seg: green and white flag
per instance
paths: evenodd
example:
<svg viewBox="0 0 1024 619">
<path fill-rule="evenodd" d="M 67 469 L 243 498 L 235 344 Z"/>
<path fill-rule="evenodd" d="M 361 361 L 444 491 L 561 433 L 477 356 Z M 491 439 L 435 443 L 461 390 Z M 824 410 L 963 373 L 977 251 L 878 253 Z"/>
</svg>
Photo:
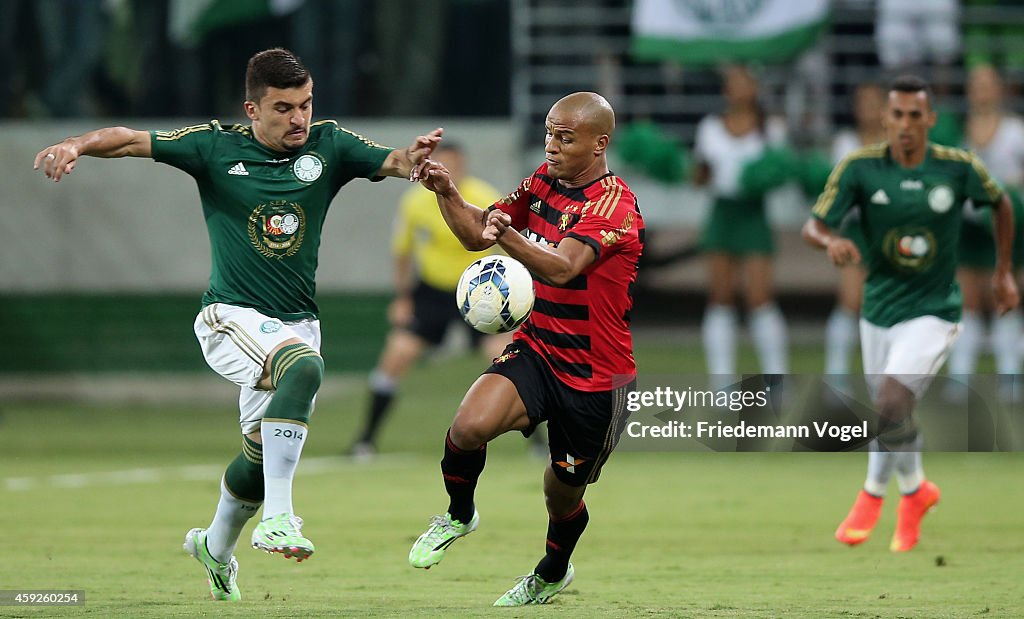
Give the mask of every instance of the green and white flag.
<svg viewBox="0 0 1024 619">
<path fill-rule="evenodd" d="M 288 14 L 300 6 L 306 0 L 172 0 L 169 12 L 169 29 L 170 37 L 175 43 L 187 47 L 192 47 L 200 43 L 206 36 L 220 28 Z"/>
<path fill-rule="evenodd" d="M 814 43 L 826 26 L 829 13 L 829 0 L 635 0 L 632 21 L 633 32 L 632 51 L 634 57 L 644 60 L 676 60 L 688 65 L 730 62 L 750 62 L 775 63 L 787 61 Z"/>
</svg>

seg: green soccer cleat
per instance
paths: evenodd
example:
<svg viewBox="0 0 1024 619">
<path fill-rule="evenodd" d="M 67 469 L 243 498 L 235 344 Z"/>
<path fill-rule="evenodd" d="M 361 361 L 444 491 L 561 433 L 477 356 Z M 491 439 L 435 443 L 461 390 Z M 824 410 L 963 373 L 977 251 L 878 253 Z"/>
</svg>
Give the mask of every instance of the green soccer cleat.
<svg viewBox="0 0 1024 619">
<path fill-rule="evenodd" d="M 300 562 L 310 557 L 314 552 L 314 545 L 310 540 L 302 536 L 301 529 L 303 525 L 302 519 L 292 514 L 283 513 L 261 520 L 257 525 L 252 533 L 251 542 L 252 547 L 271 553 L 283 554 L 285 558 L 294 558 Z"/>
<path fill-rule="evenodd" d="M 566 588 L 574 580 L 574 567 L 569 563 L 566 573 L 561 580 L 551 583 L 547 583 L 534 573 L 519 578 L 517 584 L 494 603 L 494 606 L 507 607 L 537 604 L 546 604 L 557 594 Z"/>
<path fill-rule="evenodd" d="M 456 540 L 474 531 L 478 526 L 480 517 L 478 512 L 474 509 L 474 514 L 469 523 L 464 524 L 457 520 L 453 520 L 448 512 L 442 516 L 435 515 L 431 519 L 431 525 L 414 543 L 409 553 L 409 563 L 414 567 L 428 569 L 441 561 L 447 548 Z"/>
<path fill-rule="evenodd" d="M 218 601 L 241 601 L 241 595 L 236 582 L 238 570 L 238 563 L 233 555 L 227 563 L 220 563 L 209 553 L 206 543 L 206 530 L 201 528 L 194 528 L 187 533 L 183 545 L 184 550 L 202 564 L 205 568 L 212 598 Z"/>
</svg>

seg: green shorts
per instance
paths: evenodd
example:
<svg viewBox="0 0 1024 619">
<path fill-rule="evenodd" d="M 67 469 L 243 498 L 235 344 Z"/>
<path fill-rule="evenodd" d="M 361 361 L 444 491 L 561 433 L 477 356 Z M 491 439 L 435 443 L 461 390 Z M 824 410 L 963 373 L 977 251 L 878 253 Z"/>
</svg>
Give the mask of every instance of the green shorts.
<svg viewBox="0 0 1024 619">
<path fill-rule="evenodd" d="M 719 252 L 736 255 L 761 254 L 774 254 L 774 245 L 773 232 L 768 222 L 764 200 L 744 200 L 725 198 L 716 198 L 713 203 L 710 214 L 700 237 L 700 247 L 706 252 Z"/>
</svg>

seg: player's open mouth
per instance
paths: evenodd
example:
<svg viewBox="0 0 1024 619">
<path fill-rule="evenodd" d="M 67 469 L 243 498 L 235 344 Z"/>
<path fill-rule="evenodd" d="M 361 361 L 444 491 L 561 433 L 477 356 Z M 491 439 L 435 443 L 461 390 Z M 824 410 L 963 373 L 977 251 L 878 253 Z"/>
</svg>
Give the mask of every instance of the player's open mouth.
<svg viewBox="0 0 1024 619">
<path fill-rule="evenodd" d="M 296 129 L 296 130 L 289 131 L 287 135 L 289 136 L 300 137 L 305 134 L 305 130 L 303 129 Z"/>
</svg>

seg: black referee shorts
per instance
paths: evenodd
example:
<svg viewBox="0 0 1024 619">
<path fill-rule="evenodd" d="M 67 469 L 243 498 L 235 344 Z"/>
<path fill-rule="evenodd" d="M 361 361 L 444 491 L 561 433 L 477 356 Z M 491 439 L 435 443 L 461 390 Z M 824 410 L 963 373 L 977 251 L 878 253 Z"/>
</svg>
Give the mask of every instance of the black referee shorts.
<svg viewBox="0 0 1024 619">
<path fill-rule="evenodd" d="M 441 344 L 450 325 L 456 323 L 458 328 L 465 328 L 469 333 L 473 347 L 477 347 L 485 335 L 471 327 L 463 320 L 457 306 L 454 291 L 446 291 L 419 281 L 412 292 L 413 314 L 412 320 L 404 328 L 433 346 Z"/>
<path fill-rule="evenodd" d="M 548 442 L 552 468 L 559 480 L 573 487 L 594 483 L 598 480 L 602 467 L 617 444 L 629 415 L 626 406 L 627 395 L 635 386 L 635 380 L 629 384 L 609 391 L 595 392 L 583 392 L 567 386 L 556 377 L 544 359 L 527 344 L 513 341 L 484 373 L 500 374 L 512 381 L 526 407 L 530 425 L 522 434 L 529 436 L 540 422 L 548 421 Z"/>
</svg>

